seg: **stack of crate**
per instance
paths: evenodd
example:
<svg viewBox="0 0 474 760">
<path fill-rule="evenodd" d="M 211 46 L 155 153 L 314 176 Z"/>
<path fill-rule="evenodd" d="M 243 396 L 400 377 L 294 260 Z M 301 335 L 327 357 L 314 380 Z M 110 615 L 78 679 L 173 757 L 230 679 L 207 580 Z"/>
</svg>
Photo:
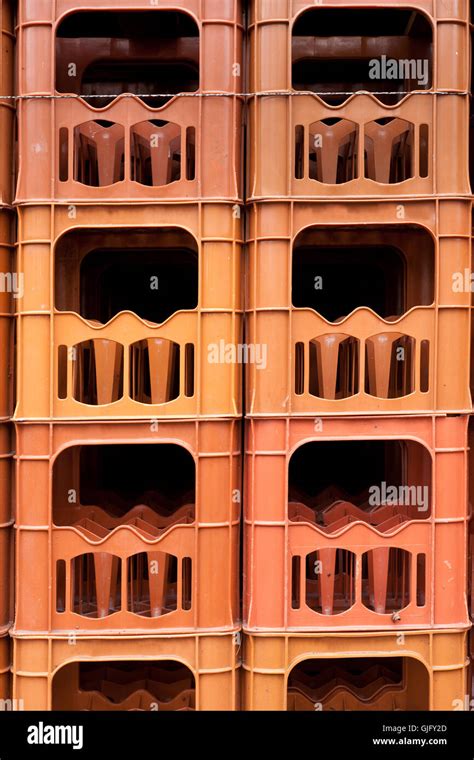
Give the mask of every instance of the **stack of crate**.
<svg viewBox="0 0 474 760">
<path fill-rule="evenodd" d="M 16 198 L 18 209 L 18 271 L 24 273 L 25 293 L 17 302 L 17 379 L 16 610 L 14 626 L 13 692 L 27 709 L 235 709 L 238 703 L 238 562 L 241 478 L 241 366 L 227 359 L 226 347 L 241 340 L 241 97 L 242 11 L 239 0 L 182 2 L 139 0 L 92 0 L 85 9 L 71 0 L 52 3 L 20 0 L 18 25 L 19 159 Z"/>
<path fill-rule="evenodd" d="M 246 709 L 353 710 L 459 709 L 467 692 L 467 632 L 470 626 L 466 602 L 467 534 L 467 431 L 471 401 L 469 387 L 471 199 L 468 172 L 469 19 L 467 2 L 389 1 L 374 7 L 372 0 L 316 3 L 299 0 L 253 0 L 248 29 L 251 60 L 249 118 L 248 339 L 266 360 L 249 365 L 247 377 L 244 629 L 244 702 Z"/>
<path fill-rule="evenodd" d="M 10 642 L 8 631 L 12 621 L 12 528 L 11 473 L 13 460 L 11 451 L 12 440 L 10 420 L 12 411 L 12 305 L 20 290 L 22 282 L 13 276 L 12 235 L 12 157 L 14 102 L 11 97 L 13 90 L 14 45 L 12 5 L 8 0 L 3 0 L 0 4 L 0 211 L 0 350 L 1 356 L 0 379 L 0 710 L 9 706 L 10 692 Z"/>
</svg>

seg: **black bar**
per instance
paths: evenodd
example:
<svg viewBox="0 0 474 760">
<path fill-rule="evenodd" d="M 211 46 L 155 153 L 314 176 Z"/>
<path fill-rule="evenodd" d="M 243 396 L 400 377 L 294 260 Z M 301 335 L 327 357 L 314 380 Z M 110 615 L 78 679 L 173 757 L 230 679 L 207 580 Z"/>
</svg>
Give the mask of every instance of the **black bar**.
<svg viewBox="0 0 474 760">
<path fill-rule="evenodd" d="M 265 749 L 264 760 L 274 751 L 275 757 L 304 758 L 309 751 L 312 758 L 321 757 L 321 752 L 328 752 L 327 760 L 343 757 L 391 757 L 444 758 L 452 760 L 474 760 L 474 713 L 468 712 L 308 712 L 153 712 L 0 712 L 0 760 L 14 760 L 25 757 L 95 758 L 99 756 L 107 760 L 126 758 L 137 760 L 148 755 L 158 756 L 173 751 L 173 758 L 179 760 L 189 753 L 192 759 L 201 748 L 205 758 L 214 757 L 224 758 L 227 753 L 255 756 L 260 746 Z M 50 738 L 57 740 L 67 739 L 76 744 L 48 744 Z M 57 732 L 55 727 L 64 727 Z"/>
</svg>

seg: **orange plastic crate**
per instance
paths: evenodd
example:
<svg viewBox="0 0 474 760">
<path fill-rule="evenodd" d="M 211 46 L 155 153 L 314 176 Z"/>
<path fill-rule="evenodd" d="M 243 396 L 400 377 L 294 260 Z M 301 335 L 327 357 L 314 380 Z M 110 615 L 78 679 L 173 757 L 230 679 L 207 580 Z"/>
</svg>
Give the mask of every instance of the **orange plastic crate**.
<svg viewBox="0 0 474 760">
<path fill-rule="evenodd" d="M 23 207 L 19 213 L 18 270 L 24 273 L 25 282 L 34 283 L 17 302 L 17 418 L 119 418 L 215 416 L 239 416 L 241 412 L 241 365 L 226 354 L 226 347 L 242 344 L 241 250 L 242 244 L 240 209 L 226 204 L 201 203 L 119 207 L 50 205 Z M 42 377 L 41 386 L 32 379 Z"/>
<path fill-rule="evenodd" d="M 250 162 L 248 194 L 252 199 L 292 196 L 314 197 L 421 196 L 434 193 L 469 194 L 468 157 L 468 126 L 469 122 L 468 81 L 470 40 L 467 3 L 415 2 L 407 8 L 401 3 L 379 4 L 352 2 L 331 3 L 331 7 L 307 2 L 270 2 L 255 0 L 249 23 L 250 47 L 250 91 L 256 94 L 250 100 Z M 379 78 L 370 78 L 370 62 L 387 61 L 426 61 L 426 68 L 407 79 L 391 79 L 382 71 Z M 454 161 L 449 143 L 452 128 L 456 133 L 457 156 Z M 459 97 L 445 96 L 445 92 L 457 93 Z"/>
<path fill-rule="evenodd" d="M 3 0 L 0 4 L 0 131 L 0 205 L 11 204 L 13 191 L 13 167 L 12 163 L 15 102 L 11 97 L 14 91 L 13 86 L 14 57 L 15 43 L 13 24 L 13 12 L 14 4 L 9 0 Z M 9 96 L 5 100 L 1 96 Z"/>
<path fill-rule="evenodd" d="M 65 637 L 14 638 L 13 691 L 16 700 L 21 700 L 25 710 L 85 709 L 102 710 L 152 709 L 160 711 L 182 709 L 209 710 L 239 710 L 239 669 L 240 633 L 233 634 L 204 636 L 192 635 L 171 637 L 155 636 L 132 637 L 123 634 L 113 640 L 97 637 L 76 640 L 74 645 Z M 137 670 L 137 682 L 133 682 L 130 670 Z M 189 677 L 193 681 L 190 689 L 188 682 Z M 116 687 L 121 681 L 123 685 L 121 689 Z"/>
<path fill-rule="evenodd" d="M 0 704 L 5 705 L 2 709 L 7 709 L 8 702 L 4 704 L 3 700 L 10 700 L 11 681 L 10 664 L 11 663 L 10 656 L 10 638 L 7 634 L 0 637 Z"/>
<path fill-rule="evenodd" d="M 10 425 L 2 424 L 0 428 L 0 637 L 7 631 L 11 623 L 13 615 L 13 586 L 12 563 L 13 558 L 12 549 L 12 528 L 13 524 L 11 484 L 12 478 L 12 446 Z"/>
<path fill-rule="evenodd" d="M 445 199 L 408 202 L 397 201 L 348 203 L 338 202 L 261 202 L 251 206 L 248 240 L 247 340 L 265 352 L 265 364 L 249 363 L 247 369 L 247 409 L 251 415 L 318 415 L 447 411 L 468 412 L 472 409 L 469 382 L 470 318 L 470 286 L 471 201 Z"/>
<path fill-rule="evenodd" d="M 467 460 L 467 416 L 383 418 L 247 420 L 244 552 L 244 619 L 247 630 L 350 630 L 389 629 L 394 633 L 402 630 L 469 626 L 466 596 L 468 510 L 466 488 Z"/>
<path fill-rule="evenodd" d="M 272 199 L 281 197 L 330 198 L 337 196 L 360 199 L 379 196 L 400 198 L 438 194 L 469 195 L 468 148 L 469 99 L 464 94 L 457 97 L 412 95 L 396 106 L 382 106 L 373 95 L 355 95 L 341 106 L 328 106 L 315 95 L 293 97 L 283 95 L 251 97 L 249 104 L 251 169 L 249 176 L 249 197 L 253 199 Z M 455 158 L 449 152 L 449 129 L 455 130 L 457 150 Z M 275 162 L 274 155 L 282 156 L 282 161 Z M 387 126 L 379 124 L 380 120 L 387 120 Z"/>
<path fill-rule="evenodd" d="M 242 685 L 243 706 L 244 710 L 279 710 L 310 709 L 318 711 L 328 709 L 345 710 L 464 710 L 468 665 L 466 631 L 413 632 L 401 631 L 398 635 L 387 633 L 362 634 L 358 633 L 325 635 L 321 634 L 260 634 L 244 635 Z M 305 665 L 325 667 L 329 661 L 341 670 L 356 662 L 377 658 L 388 667 L 394 667 L 402 661 L 402 683 L 378 693 L 378 699 L 364 700 L 360 696 L 334 694 L 324 697 L 318 696 L 313 704 L 298 698 L 292 680 Z"/>
<path fill-rule="evenodd" d="M 52 7 L 49 2 L 28 3 L 20 2 L 18 32 L 18 83 L 20 95 L 44 95 L 60 97 L 26 98 L 19 100 L 19 168 L 16 201 L 47 200 L 118 202 L 122 199 L 149 200 L 178 200 L 201 197 L 236 200 L 242 197 L 241 181 L 243 77 L 242 68 L 243 18 L 240 0 L 201 3 L 194 0 L 184 3 L 162 2 L 154 9 L 148 0 L 137 2 L 95 2 L 83 7 L 67 0 Z M 133 30 L 140 20 L 147 35 L 134 39 Z M 163 93 L 173 97 L 165 98 L 149 97 Z M 38 51 L 45 65 L 37 66 Z M 164 38 L 157 44 L 160 32 Z"/>
<path fill-rule="evenodd" d="M 24 279 L 20 273 L 16 274 L 12 254 L 12 212 L 5 207 L 0 209 L 0 352 L 2 359 L 0 378 L 0 419 L 9 419 L 13 408 L 13 320 L 12 316 L 14 305 L 24 289 Z"/>
<path fill-rule="evenodd" d="M 138 633 L 185 632 L 191 630 L 234 629 L 239 618 L 238 601 L 240 494 L 241 485 L 239 421 L 212 421 L 75 424 L 17 424 L 16 595 L 15 633 L 74 631 L 80 636 L 94 632 L 110 636 L 126 630 Z"/>
</svg>

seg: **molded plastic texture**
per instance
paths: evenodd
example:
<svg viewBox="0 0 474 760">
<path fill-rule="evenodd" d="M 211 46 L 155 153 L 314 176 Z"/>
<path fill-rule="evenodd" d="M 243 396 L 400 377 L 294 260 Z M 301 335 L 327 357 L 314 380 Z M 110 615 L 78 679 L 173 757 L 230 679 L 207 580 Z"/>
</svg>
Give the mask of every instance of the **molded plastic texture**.
<svg viewBox="0 0 474 760">
<path fill-rule="evenodd" d="M 78 636 L 93 632 L 108 636 L 126 630 L 137 633 L 184 632 L 191 630 L 235 629 L 239 616 L 238 599 L 241 462 L 240 422 L 236 421 L 212 421 L 72 424 L 17 424 L 16 602 L 15 632 L 50 632 L 74 630 Z"/>
<path fill-rule="evenodd" d="M 19 167 L 16 202 L 47 200 L 118 202 L 122 200 L 176 200 L 206 198 L 237 200 L 242 197 L 241 181 L 242 137 L 243 78 L 242 71 L 243 18 L 240 0 L 200 2 L 193 0 L 178 4 L 163 1 L 154 9 L 148 0 L 89 3 L 85 9 L 68 0 L 56 3 L 22 1 L 19 5 L 18 44 L 18 86 L 20 95 L 60 96 L 19 100 Z M 44 65 L 36 66 L 39 50 Z M 149 97 L 161 93 L 173 96 L 166 98 Z"/>
<path fill-rule="evenodd" d="M 394 633 L 416 628 L 469 627 L 466 597 L 466 558 L 468 515 L 466 488 L 468 417 L 424 417 L 247 420 L 246 433 L 244 619 L 247 630 L 348 630 L 389 629 Z"/>
<path fill-rule="evenodd" d="M 107 209 L 99 205 L 74 207 L 73 219 L 66 205 L 20 207 L 19 216 L 18 271 L 24 273 L 25 282 L 33 283 L 17 301 L 17 377 L 18 399 L 15 418 L 145 418 L 241 415 L 242 366 L 232 349 L 242 344 L 243 303 L 241 290 L 242 236 L 239 208 L 224 204 L 187 204 L 131 205 Z"/>
<path fill-rule="evenodd" d="M 122 634 L 112 640 L 101 636 L 76 640 L 73 653 L 67 638 L 14 638 L 13 693 L 17 700 L 21 699 L 25 710 L 78 709 L 148 709 L 150 699 L 146 696 L 147 686 L 153 690 L 153 701 L 158 703 L 158 709 L 178 709 L 186 707 L 198 710 L 239 710 L 239 633 L 223 635 L 185 635 L 173 637 L 153 636 L 133 637 Z M 128 672 L 141 668 L 148 671 L 136 674 L 149 681 L 144 689 L 131 689 Z M 184 675 L 182 686 L 186 685 L 190 675 L 194 682 L 193 694 L 186 694 L 175 678 L 180 674 Z M 173 704 L 170 700 L 174 689 L 181 693 L 181 700 Z M 124 689 L 117 689 L 117 680 L 121 681 Z M 81 675 L 83 688 L 79 688 Z"/>
<path fill-rule="evenodd" d="M 308 701 L 297 682 L 304 681 L 305 666 L 320 671 L 321 688 L 310 709 L 328 709 L 345 710 L 445 710 L 464 709 L 468 668 L 466 631 L 421 632 L 405 632 L 403 637 L 388 633 L 361 634 L 290 634 L 244 635 L 242 684 L 243 706 L 244 710 L 283 710 L 308 709 Z M 386 670 L 394 670 L 401 667 L 402 683 L 382 690 L 371 699 L 364 698 L 362 690 L 351 687 L 352 694 L 324 691 L 324 684 L 330 685 L 329 663 L 340 671 L 351 671 L 363 658 L 378 662 Z M 368 694 L 378 686 L 368 680 Z"/>
<path fill-rule="evenodd" d="M 253 204 L 249 215 L 248 252 L 247 334 L 249 343 L 260 348 L 259 362 L 247 363 L 247 413 L 262 416 L 429 412 L 468 412 L 472 409 L 469 382 L 470 320 L 470 276 L 471 202 L 445 199 L 402 203 L 393 201 L 356 203 L 264 202 Z"/>
</svg>

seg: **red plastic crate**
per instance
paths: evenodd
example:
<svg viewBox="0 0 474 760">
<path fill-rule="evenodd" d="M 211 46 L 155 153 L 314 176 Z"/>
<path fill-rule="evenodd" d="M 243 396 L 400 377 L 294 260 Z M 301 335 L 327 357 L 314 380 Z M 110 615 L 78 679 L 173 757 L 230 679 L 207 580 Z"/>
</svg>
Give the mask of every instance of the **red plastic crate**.
<svg viewBox="0 0 474 760">
<path fill-rule="evenodd" d="M 80 635 L 98 633 L 111 636 L 126 630 L 136 633 L 183 632 L 192 630 L 235 629 L 238 618 L 238 566 L 241 474 L 240 465 L 240 425 L 238 421 L 212 421 L 74 424 L 17 424 L 16 599 L 15 633 L 73 631 Z"/>
<path fill-rule="evenodd" d="M 402 630 L 469 626 L 466 598 L 468 508 L 466 488 L 468 416 L 373 418 L 339 418 L 247 420 L 244 552 L 245 556 L 244 622 L 248 631 L 275 630 Z"/>
<path fill-rule="evenodd" d="M 247 341 L 261 350 L 260 362 L 247 363 L 247 412 L 254 416 L 365 414 L 395 414 L 440 411 L 468 413 L 472 408 L 469 384 L 470 321 L 471 201 L 442 199 L 407 202 L 388 201 L 351 203 L 335 202 L 257 202 L 251 207 L 248 226 Z"/>
<path fill-rule="evenodd" d="M 242 142 L 242 60 L 243 18 L 240 0 L 201 3 L 194 0 L 185 3 L 161 2 L 154 8 L 148 0 L 90 3 L 84 8 L 68 0 L 54 4 L 42 1 L 32 4 L 26 0 L 20 3 L 18 27 L 18 87 L 20 96 L 46 96 L 21 99 L 18 104 L 19 136 L 19 160 L 16 202 L 47 200 L 117 202 L 124 199 L 145 200 L 178 200 L 202 197 L 235 200 L 242 197 L 240 165 Z M 133 37 L 134 22 L 127 19 L 127 13 L 143 15 L 143 28 L 149 31 L 138 47 Z M 165 30 L 163 44 L 157 45 L 153 26 L 156 14 L 161 26 L 169 27 L 175 38 Z M 113 80 L 102 63 L 109 61 L 125 64 Z M 161 93 L 172 96 L 161 100 L 149 96 Z M 42 66 L 37 66 L 37 51 L 41 51 Z M 90 37 L 90 29 L 95 29 L 95 39 Z"/>
</svg>

